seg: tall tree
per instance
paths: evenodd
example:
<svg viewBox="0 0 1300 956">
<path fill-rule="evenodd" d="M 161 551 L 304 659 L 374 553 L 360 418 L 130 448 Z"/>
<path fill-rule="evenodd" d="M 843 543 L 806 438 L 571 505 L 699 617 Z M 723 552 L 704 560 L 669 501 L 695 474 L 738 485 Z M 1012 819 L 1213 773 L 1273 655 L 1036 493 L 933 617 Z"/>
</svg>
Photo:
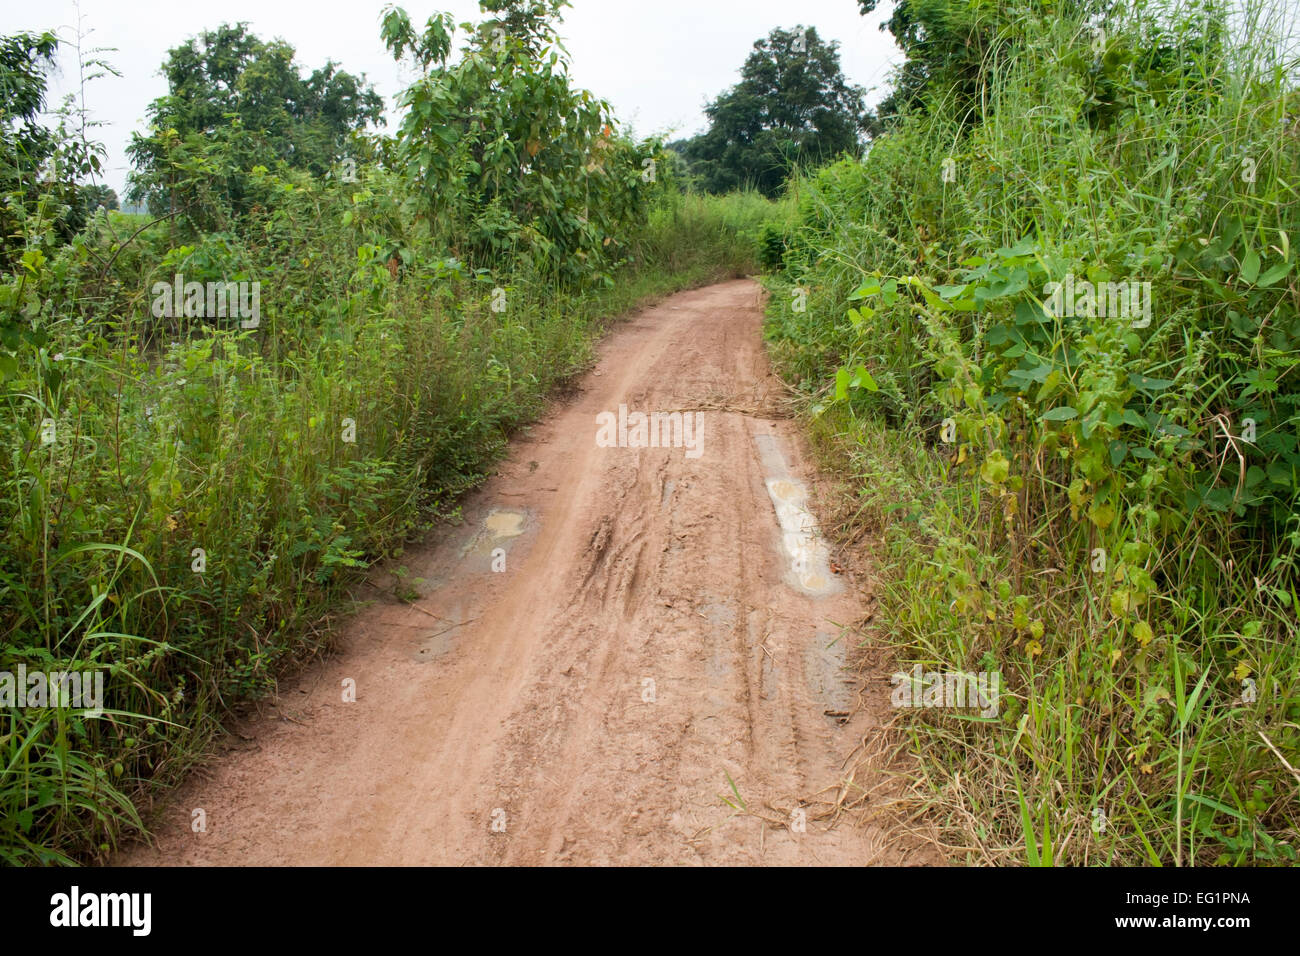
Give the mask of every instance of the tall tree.
<svg viewBox="0 0 1300 956">
<path fill-rule="evenodd" d="M 282 40 L 265 42 L 248 32 L 248 24 L 243 22 L 206 32 L 171 50 L 162 69 L 170 90 L 148 107 L 151 129 L 149 136 L 135 135 L 128 151 L 137 168 L 128 198 L 148 201 L 154 210 L 192 201 L 200 188 L 211 188 L 212 180 L 235 212 L 242 211 L 245 176 L 254 165 L 274 167 L 277 162 L 321 176 L 342 156 L 349 134 L 371 123 L 382 124 L 383 99 L 361 78 L 342 71 L 331 61 L 304 78 L 294 60 L 294 47 Z M 179 171 L 189 163 L 191 171 L 206 160 L 205 176 L 188 177 Z M 220 144 L 221 156 L 213 157 L 213 146 Z"/>
<path fill-rule="evenodd" d="M 716 193 L 750 184 L 769 196 L 779 192 L 793 165 L 823 162 L 843 152 L 857 150 L 867 123 L 863 89 L 848 83 L 841 70 L 837 41 L 824 42 L 813 28 L 797 27 L 793 30 L 775 29 L 765 38 L 757 41 L 741 69 L 741 82 L 717 97 L 705 110 L 711 127 L 696 138 L 671 144 L 685 156 L 703 188 Z"/>
</svg>

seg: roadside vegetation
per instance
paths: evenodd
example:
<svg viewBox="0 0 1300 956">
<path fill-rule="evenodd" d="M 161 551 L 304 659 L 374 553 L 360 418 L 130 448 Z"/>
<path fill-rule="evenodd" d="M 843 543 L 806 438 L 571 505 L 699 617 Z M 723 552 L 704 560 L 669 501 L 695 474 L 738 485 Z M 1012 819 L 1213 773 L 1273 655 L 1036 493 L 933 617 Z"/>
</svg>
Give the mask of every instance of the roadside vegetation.
<svg viewBox="0 0 1300 956">
<path fill-rule="evenodd" d="M 1297 639 L 1297 560 L 1300 555 L 1300 298 L 1293 243 L 1300 225 L 1300 101 L 1295 44 L 1275 8 L 1257 3 L 973 3 L 901 2 L 889 22 L 908 58 L 868 151 L 796 178 L 797 221 L 768 231 L 770 350 L 789 381 L 803 392 L 811 431 L 850 489 L 845 533 L 884 539 L 878 589 L 883 605 L 867 638 L 896 646 L 900 671 L 1001 672 L 999 716 L 934 706 L 899 711 L 899 739 L 920 764 L 912 809 L 924 808 L 954 861 L 986 864 L 1295 865 L 1300 835 L 1300 643 Z"/>
</svg>

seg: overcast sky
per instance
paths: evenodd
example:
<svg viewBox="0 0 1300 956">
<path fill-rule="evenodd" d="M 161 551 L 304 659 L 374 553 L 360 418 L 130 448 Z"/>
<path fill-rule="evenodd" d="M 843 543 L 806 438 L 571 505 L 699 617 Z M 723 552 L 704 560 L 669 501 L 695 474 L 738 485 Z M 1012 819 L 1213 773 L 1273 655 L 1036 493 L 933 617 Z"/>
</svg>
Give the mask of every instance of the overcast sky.
<svg viewBox="0 0 1300 956">
<path fill-rule="evenodd" d="M 889 34 L 878 29 L 892 3 L 864 18 L 853 0 L 574 0 L 562 27 L 576 83 L 611 102 L 619 118 L 642 134 L 672 130 L 685 135 L 704 128 L 703 104 L 738 80 L 738 71 L 754 41 L 775 27 L 814 26 L 823 39 L 840 40 L 842 65 L 849 80 L 868 89 L 869 104 L 884 96 L 890 67 L 902 59 Z M 351 73 L 365 73 L 390 106 L 410 76 L 393 61 L 379 38 L 379 19 L 385 0 L 228 0 L 212 5 L 173 0 L 59 0 L 21 5 L 7 2 L 0 12 L 0 34 L 55 29 L 65 38 L 75 37 L 79 8 L 83 30 L 91 30 L 86 45 L 117 48 L 106 57 L 123 75 L 101 79 L 87 86 L 87 102 L 96 119 L 107 123 L 96 136 L 109 150 L 105 183 L 122 193 L 128 169 L 125 148 L 133 131 L 143 131 L 147 104 L 167 91 L 159 69 L 169 49 L 223 22 L 249 21 L 253 33 L 264 39 L 280 37 L 295 47 L 299 66 L 305 74 L 331 58 Z M 403 4 L 417 25 L 435 11 L 451 11 L 458 21 L 481 19 L 476 0 L 410 1 Z M 56 108 L 64 93 L 76 88 L 75 57 L 64 48 L 48 105 Z"/>
</svg>

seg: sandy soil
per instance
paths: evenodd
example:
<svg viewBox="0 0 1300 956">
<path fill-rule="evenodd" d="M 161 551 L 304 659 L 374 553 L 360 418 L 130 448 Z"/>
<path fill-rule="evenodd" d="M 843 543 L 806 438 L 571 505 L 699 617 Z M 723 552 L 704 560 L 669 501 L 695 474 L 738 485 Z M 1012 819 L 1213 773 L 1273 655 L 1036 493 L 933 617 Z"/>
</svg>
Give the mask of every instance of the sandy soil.
<svg viewBox="0 0 1300 956">
<path fill-rule="evenodd" d="M 375 572 L 367 591 L 374 601 L 343 625 L 339 653 L 282 685 L 278 701 L 236 728 L 225 752 L 180 789 L 156 822 L 156 846 L 129 849 L 118 864 L 710 864 L 895 864 L 913 859 L 869 817 L 825 814 L 844 784 L 844 758 L 888 716 L 888 688 L 865 710 L 842 663 L 852 638 L 841 633 L 864 615 L 862 592 L 840 568 L 831 569 L 803 499 L 813 476 L 803 460 L 796 426 L 777 411 L 781 388 L 770 372 L 761 339 L 761 289 L 743 279 L 681 294 L 630 318 L 604 341 L 597 366 L 535 426 L 514 440 L 498 474 L 467 500 L 463 525 L 442 527 L 402 559 L 420 599 L 399 601 L 384 571 Z M 699 456 L 685 447 L 599 447 L 597 415 L 630 411 L 697 414 Z M 202 808 L 207 831 L 195 833 L 190 822 Z M 344 701 L 346 680 L 355 681 L 355 701 Z"/>
</svg>

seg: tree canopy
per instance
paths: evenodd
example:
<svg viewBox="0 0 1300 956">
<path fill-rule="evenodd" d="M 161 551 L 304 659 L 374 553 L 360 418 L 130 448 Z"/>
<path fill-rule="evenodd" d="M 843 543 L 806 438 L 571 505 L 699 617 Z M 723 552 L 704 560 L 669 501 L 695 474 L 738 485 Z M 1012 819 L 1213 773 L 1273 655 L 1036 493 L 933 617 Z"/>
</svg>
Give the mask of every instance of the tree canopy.
<svg viewBox="0 0 1300 956">
<path fill-rule="evenodd" d="M 791 169 L 796 165 L 822 162 L 858 148 L 868 121 L 862 88 L 849 84 L 841 71 L 837 41 L 824 42 L 813 28 L 797 27 L 789 30 L 778 28 L 755 43 L 741 70 L 741 81 L 706 106 L 710 128 L 699 136 L 672 144 L 685 158 L 702 188 L 719 193 L 750 184 L 768 196 L 778 193 Z"/>
<path fill-rule="evenodd" d="M 139 172 L 132 176 L 131 200 L 147 200 L 155 210 L 186 201 L 214 179 L 236 209 L 240 208 L 246 171 L 257 165 L 273 168 L 278 162 L 322 176 L 341 157 L 350 134 L 372 123 L 382 125 L 383 100 L 364 80 L 339 69 L 332 61 L 303 77 L 294 59 L 294 48 L 284 40 L 263 41 L 250 33 L 244 21 L 206 32 L 171 50 L 162 68 L 170 92 L 149 105 L 150 136 L 135 135 L 128 151 Z M 204 162 L 216 144 L 224 144 L 220 162 Z"/>
<path fill-rule="evenodd" d="M 450 14 L 434 15 L 418 33 L 405 11 L 395 6 L 385 9 L 381 36 L 397 58 L 411 57 L 422 73 L 399 100 L 406 111 L 390 159 L 407 177 L 413 202 L 421 216 L 461 237 L 461 252 L 486 261 L 507 250 L 529 250 L 539 263 L 548 262 L 572 278 L 625 254 L 629 230 L 643 221 L 657 177 L 658 142 L 633 143 L 618 134 L 610 105 L 573 85 L 557 30 L 565 0 L 483 0 L 482 11 L 493 16 L 479 23 L 459 24 L 465 39 L 460 59 L 449 64 L 455 26 Z"/>
</svg>

